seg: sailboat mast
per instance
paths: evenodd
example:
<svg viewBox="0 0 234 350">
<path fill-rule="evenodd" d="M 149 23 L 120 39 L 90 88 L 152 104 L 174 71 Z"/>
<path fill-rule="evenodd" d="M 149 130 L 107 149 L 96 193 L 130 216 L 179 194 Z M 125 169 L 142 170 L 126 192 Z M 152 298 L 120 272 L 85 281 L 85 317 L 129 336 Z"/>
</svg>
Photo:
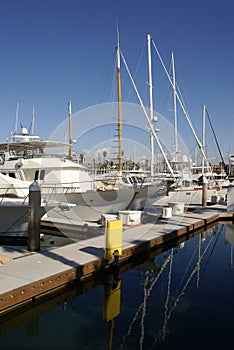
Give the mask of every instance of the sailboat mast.
<svg viewBox="0 0 234 350">
<path fill-rule="evenodd" d="M 119 170 L 122 171 L 122 117 L 121 98 L 121 85 L 120 66 L 120 52 L 119 39 L 118 37 L 117 50 L 117 79 L 118 97 L 118 141 L 119 149 L 118 156 L 119 166 Z"/>
<path fill-rule="evenodd" d="M 72 118 L 71 105 L 71 101 L 69 101 L 68 104 L 69 121 L 69 145 L 70 143 L 69 150 L 69 159 L 72 159 L 72 154 L 73 152 L 72 147 L 73 143 L 72 138 Z"/>
<path fill-rule="evenodd" d="M 203 106 L 202 123 L 202 143 L 203 153 L 205 153 L 205 125 L 206 111 L 206 107 L 204 104 Z M 205 161 L 204 156 L 202 156 L 202 173 L 203 177 L 205 173 L 204 171 L 204 167 Z"/>
<path fill-rule="evenodd" d="M 150 118 L 149 118 L 152 125 L 153 127 L 153 107 L 152 84 L 152 72 L 151 53 L 151 38 L 150 34 L 147 34 L 148 52 L 148 75 L 149 95 L 149 104 L 150 114 Z M 154 174 L 154 138 L 152 130 L 150 130 L 150 148 L 151 152 L 150 167 L 151 176 L 155 175 Z"/>
<path fill-rule="evenodd" d="M 171 55 L 172 73 L 173 94 L 173 106 L 174 124 L 174 146 L 175 158 L 175 162 L 179 161 L 178 160 L 178 136 L 177 117 L 177 107 L 176 88 L 176 83 L 175 70 L 174 57 L 174 53 L 172 50 Z"/>
</svg>

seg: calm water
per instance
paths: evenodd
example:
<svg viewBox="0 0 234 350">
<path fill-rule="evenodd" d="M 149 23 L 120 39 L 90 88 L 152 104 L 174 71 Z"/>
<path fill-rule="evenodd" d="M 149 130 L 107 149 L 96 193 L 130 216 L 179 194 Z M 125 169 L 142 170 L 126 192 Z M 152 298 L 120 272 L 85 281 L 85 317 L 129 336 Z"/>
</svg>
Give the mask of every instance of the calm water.
<svg viewBox="0 0 234 350">
<path fill-rule="evenodd" d="M 81 350 L 98 349 L 171 349 L 220 349 L 229 348 L 233 340 L 234 294 L 234 274 L 232 244 L 234 244 L 234 225 L 219 225 L 203 233 L 199 234 L 177 247 L 171 248 L 159 255 L 153 256 L 145 262 L 117 276 L 109 276 L 109 282 L 104 280 L 96 287 L 92 287 L 92 281 L 86 287 L 88 291 L 79 295 L 76 287 L 54 299 L 37 306 L 31 311 L 26 312 L 0 324 L 0 349 L 77 349 Z"/>
</svg>

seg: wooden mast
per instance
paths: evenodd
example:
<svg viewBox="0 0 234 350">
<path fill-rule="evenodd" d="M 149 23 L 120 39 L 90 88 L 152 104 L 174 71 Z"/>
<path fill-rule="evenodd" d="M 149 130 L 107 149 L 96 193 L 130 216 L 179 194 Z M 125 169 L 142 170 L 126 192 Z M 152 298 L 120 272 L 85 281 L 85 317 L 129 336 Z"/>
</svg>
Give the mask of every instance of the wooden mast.
<svg viewBox="0 0 234 350">
<path fill-rule="evenodd" d="M 121 85 L 120 66 L 120 50 L 119 41 L 119 37 L 118 35 L 117 52 L 117 79 L 118 97 L 118 147 L 119 150 L 118 155 L 119 167 L 119 171 L 122 171 L 122 117 L 121 98 Z"/>
</svg>

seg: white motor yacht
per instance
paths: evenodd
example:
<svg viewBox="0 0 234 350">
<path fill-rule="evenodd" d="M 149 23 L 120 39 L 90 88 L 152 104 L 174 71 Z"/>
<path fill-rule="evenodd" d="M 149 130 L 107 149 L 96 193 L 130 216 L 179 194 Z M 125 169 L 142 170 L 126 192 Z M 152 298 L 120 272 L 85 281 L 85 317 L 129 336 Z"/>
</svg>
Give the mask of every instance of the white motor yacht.
<svg viewBox="0 0 234 350">
<path fill-rule="evenodd" d="M 83 220 L 98 221 L 103 213 L 116 213 L 121 210 L 131 209 L 132 210 L 140 210 L 144 207 L 149 195 L 149 186 L 135 186 L 120 180 L 118 177 L 112 177 L 112 186 L 105 186 L 101 179 L 95 179 L 87 172 L 85 167 L 69 159 L 65 150 L 71 145 L 67 143 L 52 141 L 42 141 L 35 137 L 31 138 L 25 130 L 20 135 L 20 140 L 0 144 L 0 174 L 4 175 L 4 180 L 0 179 L 2 184 L 5 183 L 2 193 L 6 191 L 6 186 L 9 187 L 8 191 L 18 197 L 26 197 L 29 185 L 36 179 L 41 187 L 41 193 L 42 199 L 56 202 L 71 203 L 76 205 L 71 209 L 73 217 L 75 216 L 77 220 Z M 21 187 L 21 191 L 16 189 Z M 54 215 L 51 211 L 49 215 Z"/>
</svg>

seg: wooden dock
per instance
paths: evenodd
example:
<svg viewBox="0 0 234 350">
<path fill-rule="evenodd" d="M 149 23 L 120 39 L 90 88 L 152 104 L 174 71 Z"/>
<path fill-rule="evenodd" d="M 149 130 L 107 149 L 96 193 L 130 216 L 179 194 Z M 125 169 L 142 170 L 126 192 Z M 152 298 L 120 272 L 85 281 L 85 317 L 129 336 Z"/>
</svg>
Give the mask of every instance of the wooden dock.
<svg viewBox="0 0 234 350">
<path fill-rule="evenodd" d="M 52 295 L 63 288 L 66 288 L 74 283 L 82 283 L 86 280 L 93 278 L 99 274 L 113 268 L 113 261 L 108 262 L 104 261 L 104 235 L 99 233 L 98 235 L 91 234 L 91 238 L 85 239 L 58 247 L 41 247 L 40 252 L 29 252 L 26 247 L 20 246 L 0 246 L 0 320 L 5 319 L 15 310 L 34 303 L 38 300 L 48 299 L 48 295 Z M 149 254 L 156 249 L 167 249 L 168 245 L 177 245 L 179 240 L 182 242 L 188 239 L 209 227 L 210 225 L 221 222 L 233 222 L 234 213 L 227 213 L 226 205 L 213 205 L 213 206 L 193 208 L 181 216 L 173 216 L 169 219 L 162 219 L 158 220 L 154 223 L 145 221 L 139 226 L 124 228 L 123 233 L 122 255 L 119 258 L 119 267 L 129 263 L 132 258 L 138 257 L 143 254 Z M 89 226 L 86 225 L 86 235 L 89 235 Z M 94 228 L 90 228 L 93 234 Z"/>
</svg>

